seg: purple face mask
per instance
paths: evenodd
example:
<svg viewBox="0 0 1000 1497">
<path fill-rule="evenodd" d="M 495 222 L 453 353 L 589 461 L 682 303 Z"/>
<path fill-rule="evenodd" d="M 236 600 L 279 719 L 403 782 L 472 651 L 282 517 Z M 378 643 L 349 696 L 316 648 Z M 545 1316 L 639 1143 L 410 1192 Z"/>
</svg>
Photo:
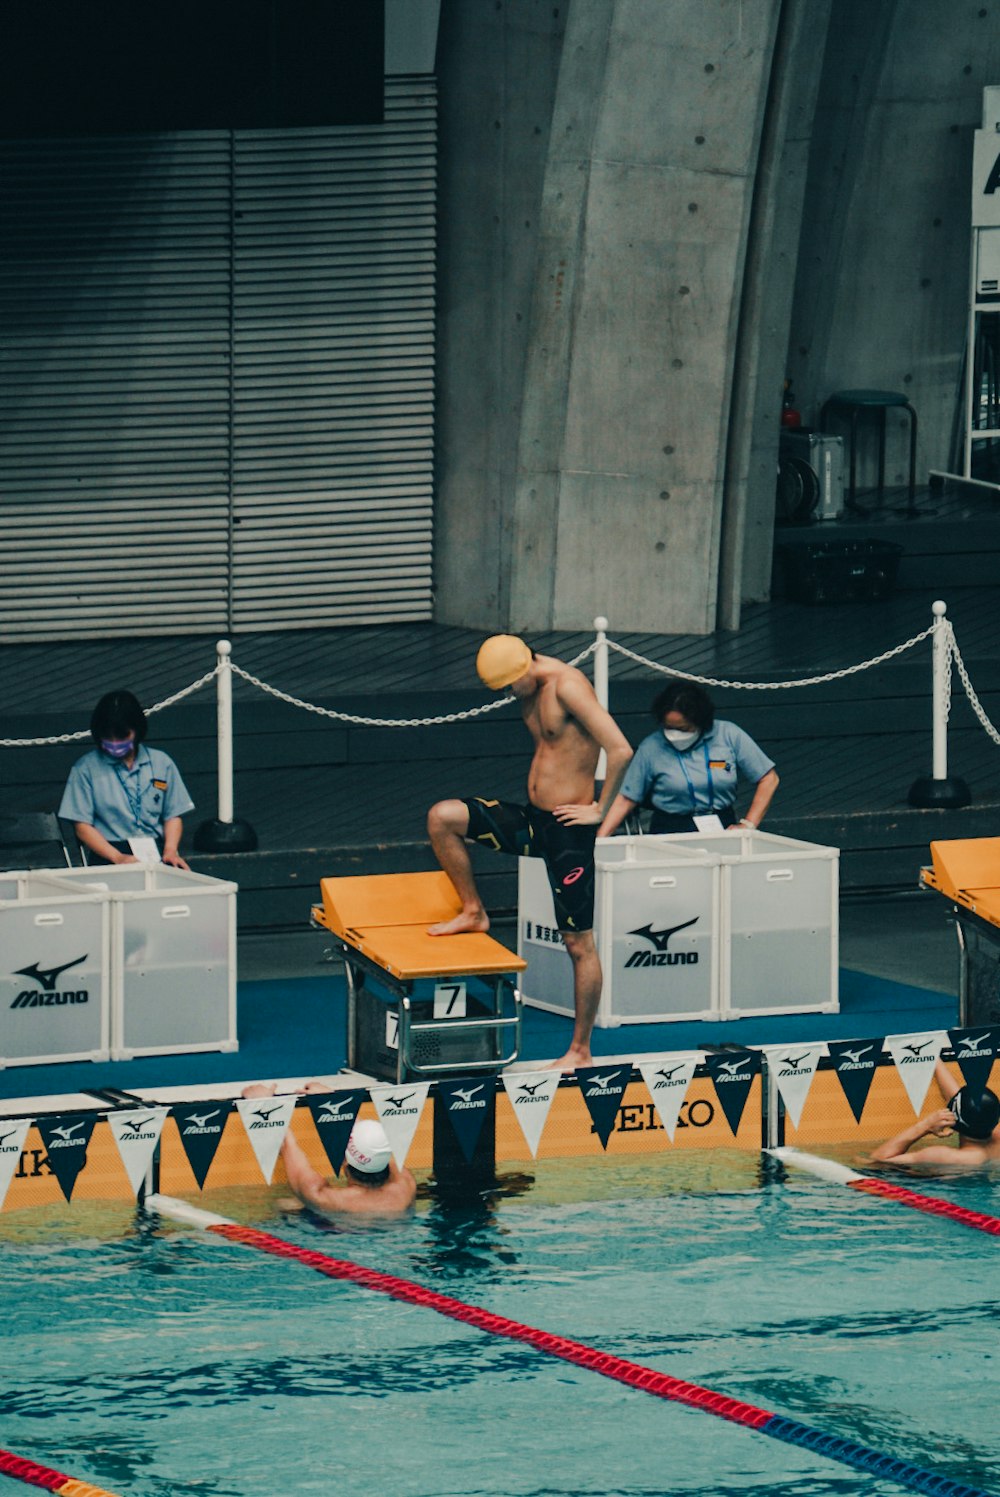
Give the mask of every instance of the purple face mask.
<svg viewBox="0 0 1000 1497">
<path fill-rule="evenodd" d="M 125 740 L 101 740 L 100 747 L 105 754 L 114 759 L 119 760 L 126 758 L 134 748 L 134 735 Z"/>
</svg>

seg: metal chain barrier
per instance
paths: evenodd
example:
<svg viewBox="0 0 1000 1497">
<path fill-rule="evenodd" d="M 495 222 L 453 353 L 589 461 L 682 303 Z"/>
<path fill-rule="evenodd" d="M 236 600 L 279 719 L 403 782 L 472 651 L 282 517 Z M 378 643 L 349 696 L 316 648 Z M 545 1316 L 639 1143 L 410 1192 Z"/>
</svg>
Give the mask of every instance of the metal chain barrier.
<svg viewBox="0 0 1000 1497">
<path fill-rule="evenodd" d="M 231 667 L 234 674 L 269 695 L 288 704 L 320 716 L 361 726 L 380 727 L 421 727 L 465 721 L 482 716 L 515 702 L 516 698 L 508 695 L 477 707 L 449 714 L 407 720 L 376 718 L 346 713 L 307 702 L 269 685 L 233 663 Z M 596 641 L 592 643 L 568 664 L 576 666 L 588 658 L 596 650 Z"/>
<path fill-rule="evenodd" d="M 0 739 L 0 747 L 23 747 L 55 745 L 89 740 L 91 736 L 89 729 L 54 736 L 23 739 Z M 217 664 L 213 669 L 191 684 L 158 703 L 144 710 L 147 717 L 173 705 L 207 685 L 218 676 L 219 667 Z"/>
<path fill-rule="evenodd" d="M 947 624 L 949 652 L 973 711 L 981 725 L 994 743 L 1000 746 L 1000 732 L 990 720 L 973 687 L 958 646 L 953 627 L 949 620 Z M 950 670 L 948 674 L 950 682 Z"/>
<path fill-rule="evenodd" d="M 859 664 L 811 677 L 787 681 L 753 682 L 712 678 L 662 665 L 632 651 L 612 639 L 607 639 L 607 647 L 621 655 L 658 673 L 691 681 L 706 686 L 757 691 L 790 689 L 826 683 L 845 678 L 888 661 L 933 635 L 935 625 L 931 625 L 901 644 Z"/>
</svg>

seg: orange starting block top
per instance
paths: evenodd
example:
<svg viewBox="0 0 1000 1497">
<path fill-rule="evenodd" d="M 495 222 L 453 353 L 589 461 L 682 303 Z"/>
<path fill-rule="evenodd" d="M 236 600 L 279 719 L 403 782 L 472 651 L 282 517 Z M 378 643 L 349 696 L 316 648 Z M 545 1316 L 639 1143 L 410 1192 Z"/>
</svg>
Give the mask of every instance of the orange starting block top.
<svg viewBox="0 0 1000 1497">
<path fill-rule="evenodd" d="M 526 962 L 486 933 L 468 933 L 438 938 L 427 933 L 429 925 L 448 920 L 461 911 L 461 900 L 447 875 L 442 872 L 329 878 L 321 880 L 323 906 L 313 908 L 314 919 L 392 975 L 404 981 L 420 978 L 502 974 L 525 970 Z"/>
<path fill-rule="evenodd" d="M 1000 837 L 931 842 L 932 867 L 921 869 L 921 882 L 927 887 L 935 889 L 989 922 L 1000 927 Z"/>
</svg>

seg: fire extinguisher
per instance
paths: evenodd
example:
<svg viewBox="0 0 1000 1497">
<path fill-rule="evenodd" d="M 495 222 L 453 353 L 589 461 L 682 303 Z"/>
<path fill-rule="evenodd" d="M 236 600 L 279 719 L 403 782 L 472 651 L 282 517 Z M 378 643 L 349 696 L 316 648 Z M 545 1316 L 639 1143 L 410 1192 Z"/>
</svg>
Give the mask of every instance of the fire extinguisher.
<svg viewBox="0 0 1000 1497">
<path fill-rule="evenodd" d="M 787 428 L 801 428 L 801 415 L 795 404 L 795 400 L 791 379 L 785 379 L 784 383 L 781 416 L 781 426 Z"/>
</svg>

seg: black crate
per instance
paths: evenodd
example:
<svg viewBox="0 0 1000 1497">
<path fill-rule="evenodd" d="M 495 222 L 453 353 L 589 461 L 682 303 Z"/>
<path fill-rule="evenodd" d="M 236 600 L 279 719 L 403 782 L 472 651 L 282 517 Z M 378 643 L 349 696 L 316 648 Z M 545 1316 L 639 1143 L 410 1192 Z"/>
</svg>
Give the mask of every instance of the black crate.
<svg viewBox="0 0 1000 1497">
<path fill-rule="evenodd" d="M 893 593 L 903 547 L 895 543 L 875 539 L 857 540 L 839 540 L 831 539 L 799 544 L 779 544 L 775 549 L 781 570 L 786 596 L 795 601 L 810 604 L 879 601 L 889 598 Z"/>
</svg>

